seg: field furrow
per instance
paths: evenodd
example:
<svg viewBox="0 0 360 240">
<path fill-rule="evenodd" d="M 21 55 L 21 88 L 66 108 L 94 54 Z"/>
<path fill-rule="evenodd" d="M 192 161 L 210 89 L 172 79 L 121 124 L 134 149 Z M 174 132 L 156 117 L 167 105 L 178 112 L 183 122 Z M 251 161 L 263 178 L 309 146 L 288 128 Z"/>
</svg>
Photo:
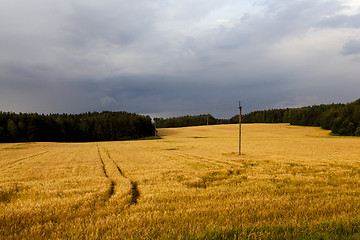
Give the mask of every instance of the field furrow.
<svg viewBox="0 0 360 240">
<path fill-rule="evenodd" d="M 100 142 L 97 145 L 99 157 L 100 158 L 105 176 L 109 179 L 110 185 L 107 191 L 108 195 L 108 200 L 111 200 L 113 197 L 117 199 L 117 201 L 121 201 L 123 205 L 129 205 L 136 204 L 140 195 L 138 188 L 138 183 L 125 175 L 117 162 L 113 159 L 108 150 L 104 147 L 100 146 Z"/>
<path fill-rule="evenodd" d="M 44 154 L 48 152 L 49 151 L 44 151 L 42 152 L 28 156 L 12 161 L 3 163 L 3 166 L 1 166 L 1 169 L 4 169 L 9 168 L 16 164 L 21 164 L 22 161 L 28 160 Z"/>
</svg>

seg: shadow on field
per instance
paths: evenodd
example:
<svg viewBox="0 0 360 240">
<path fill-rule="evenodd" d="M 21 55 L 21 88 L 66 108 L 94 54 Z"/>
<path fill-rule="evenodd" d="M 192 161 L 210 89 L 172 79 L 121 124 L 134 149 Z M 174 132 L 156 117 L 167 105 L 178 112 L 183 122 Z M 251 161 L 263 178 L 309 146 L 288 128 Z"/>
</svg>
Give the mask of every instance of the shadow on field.
<svg viewBox="0 0 360 240">
<path fill-rule="evenodd" d="M 161 137 L 165 136 L 169 136 L 177 134 L 178 132 L 177 130 L 169 129 L 164 129 L 160 128 L 162 129 L 157 129 L 158 133 L 159 136 Z"/>
</svg>

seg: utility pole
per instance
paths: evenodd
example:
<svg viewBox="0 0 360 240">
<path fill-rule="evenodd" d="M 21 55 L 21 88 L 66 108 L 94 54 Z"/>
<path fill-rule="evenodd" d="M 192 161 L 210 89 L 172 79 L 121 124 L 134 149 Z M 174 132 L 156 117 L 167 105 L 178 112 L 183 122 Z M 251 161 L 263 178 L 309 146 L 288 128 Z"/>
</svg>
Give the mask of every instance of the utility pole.
<svg viewBox="0 0 360 240">
<path fill-rule="evenodd" d="M 239 155 L 241 155 L 241 112 L 242 108 L 241 106 L 241 102 L 239 100 Z"/>
</svg>

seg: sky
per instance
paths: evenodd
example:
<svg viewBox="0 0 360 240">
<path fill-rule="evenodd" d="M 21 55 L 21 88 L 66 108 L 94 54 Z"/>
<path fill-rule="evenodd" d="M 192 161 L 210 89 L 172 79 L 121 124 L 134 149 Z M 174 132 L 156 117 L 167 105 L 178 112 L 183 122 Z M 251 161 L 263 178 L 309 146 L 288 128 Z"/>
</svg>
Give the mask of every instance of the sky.
<svg viewBox="0 0 360 240">
<path fill-rule="evenodd" d="M 297 107 L 320 104 L 352 102 L 360 97 L 360 1 L 355 0 L 208 0 L 6 0 L 0 0 L 0 112 L 77 113 L 100 111 L 126 111 L 158 117 L 168 117 L 209 113 L 218 118 L 230 118 L 238 113 L 238 101 L 240 100 L 244 112 L 276 108 Z"/>
</svg>

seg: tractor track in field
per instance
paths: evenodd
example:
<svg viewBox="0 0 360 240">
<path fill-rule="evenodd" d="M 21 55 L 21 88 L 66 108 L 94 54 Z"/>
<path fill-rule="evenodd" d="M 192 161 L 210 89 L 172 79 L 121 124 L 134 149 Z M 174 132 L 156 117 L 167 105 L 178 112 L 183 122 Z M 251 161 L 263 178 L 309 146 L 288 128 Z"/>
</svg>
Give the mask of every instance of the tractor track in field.
<svg viewBox="0 0 360 240">
<path fill-rule="evenodd" d="M 108 174 L 106 170 L 104 161 L 101 155 L 100 150 L 99 144 L 98 143 L 97 147 L 99 158 L 102 164 L 102 168 L 105 176 L 107 177 L 105 178 L 109 178 Z"/>
<path fill-rule="evenodd" d="M 110 186 L 107 192 L 107 200 L 109 200 L 112 196 L 116 194 L 115 188 L 116 190 L 117 183 L 114 177 L 116 176 L 111 176 L 111 175 L 108 170 L 106 170 L 108 165 L 112 164 L 116 169 L 118 174 L 119 174 L 124 178 L 130 181 L 131 187 L 128 193 L 129 197 L 130 195 L 130 200 L 128 201 L 128 205 L 132 205 L 137 204 L 138 200 L 140 196 L 140 192 L 138 188 L 138 183 L 135 181 L 127 177 L 121 169 L 119 165 L 117 163 L 111 156 L 108 150 L 104 147 L 100 146 L 98 142 L 97 146 L 99 158 L 102 164 L 102 167 L 105 177 L 109 179 L 110 181 Z M 102 155 L 101 151 L 105 152 L 107 158 L 111 161 L 106 164 Z"/>
<path fill-rule="evenodd" d="M 18 164 L 24 161 L 29 160 L 38 156 L 48 153 L 50 151 L 45 151 L 35 154 L 33 154 L 33 155 L 21 158 L 8 163 L 1 167 L 1 170 L 4 170 L 11 167 L 16 164 Z"/>
<path fill-rule="evenodd" d="M 105 148 L 103 147 L 104 150 L 109 159 L 114 163 L 118 171 L 123 177 L 127 178 L 124 174 L 119 166 L 116 162 L 111 156 L 109 153 L 109 151 Z"/>
<path fill-rule="evenodd" d="M 100 161 L 101 161 L 102 167 L 103 172 L 106 178 L 109 179 L 110 183 L 110 186 L 107 191 L 105 196 L 106 200 L 109 200 L 115 193 L 115 189 L 116 183 L 109 175 L 106 169 L 105 163 L 102 157 L 100 152 L 100 148 L 99 144 L 97 144 L 97 148 Z"/>
</svg>

